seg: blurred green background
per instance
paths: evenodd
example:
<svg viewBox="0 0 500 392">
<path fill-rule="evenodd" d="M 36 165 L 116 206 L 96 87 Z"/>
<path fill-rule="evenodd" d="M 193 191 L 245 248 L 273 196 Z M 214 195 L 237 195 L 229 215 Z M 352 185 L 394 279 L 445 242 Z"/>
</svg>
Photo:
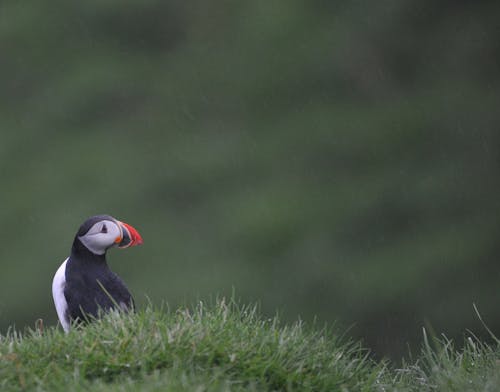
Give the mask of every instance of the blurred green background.
<svg viewBox="0 0 500 392">
<path fill-rule="evenodd" d="M 380 355 L 400 355 L 421 339 L 422 325 L 458 339 L 467 328 L 485 336 L 471 306 L 475 302 L 492 330 L 500 332 L 500 265 L 499 261 L 500 205 L 500 3 L 408 0 L 373 2 L 298 1 L 124 1 L 3 1 L 0 6 L 0 164 L 1 174 L 0 211 L 0 331 L 34 325 L 37 318 L 56 324 L 50 289 L 53 273 L 67 256 L 77 227 L 90 215 L 106 212 L 137 227 L 145 240 L 144 247 L 109 252 L 110 266 L 124 278 L 139 304 L 167 302 L 172 307 L 232 291 L 245 302 L 258 301 L 268 316 L 279 310 L 285 320 L 300 318 L 336 324 Z"/>
</svg>

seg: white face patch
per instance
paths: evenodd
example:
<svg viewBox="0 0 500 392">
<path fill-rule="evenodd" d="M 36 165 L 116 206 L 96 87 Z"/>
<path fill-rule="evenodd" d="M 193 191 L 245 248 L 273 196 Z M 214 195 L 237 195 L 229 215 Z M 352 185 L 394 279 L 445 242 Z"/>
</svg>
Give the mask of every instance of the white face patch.
<svg viewBox="0 0 500 392">
<path fill-rule="evenodd" d="M 107 249 L 116 244 L 116 240 L 122 237 L 121 229 L 116 222 L 108 220 L 102 220 L 93 225 L 85 235 L 79 237 L 80 241 L 92 252 L 95 254 L 101 255 L 105 253 Z"/>
</svg>

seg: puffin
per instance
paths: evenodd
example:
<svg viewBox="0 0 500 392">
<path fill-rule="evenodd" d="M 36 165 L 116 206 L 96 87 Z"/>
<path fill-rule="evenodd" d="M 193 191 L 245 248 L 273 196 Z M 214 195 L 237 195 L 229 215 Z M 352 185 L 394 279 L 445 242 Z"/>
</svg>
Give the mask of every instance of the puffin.
<svg viewBox="0 0 500 392">
<path fill-rule="evenodd" d="M 130 225 L 120 221 L 109 215 L 97 215 L 89 218 L 81 225 L 74 238 L 70 255 L 60 266 L 54 276 L 52 284 L 52 295 L 59 320 L 65 332 L 69 332 L 72 322 L 79 323 L 85 322 L 92 318 L 98 317 L 101 311 L 107 311 L 117 308 L 126 311 L 134 310 L 134 301 L 131 294 L 120 277 L 109 269 L 106 259 L 107 250 L 114 247 L 121 248 L 126 248 L 142 244 L 142 238 L 136 229 Z"/>
</svg>

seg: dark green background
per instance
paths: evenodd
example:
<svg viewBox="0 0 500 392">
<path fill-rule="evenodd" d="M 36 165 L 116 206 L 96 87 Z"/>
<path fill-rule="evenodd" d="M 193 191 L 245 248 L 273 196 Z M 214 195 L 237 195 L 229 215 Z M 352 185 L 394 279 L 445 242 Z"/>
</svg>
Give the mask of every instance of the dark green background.
<svg viewBox="0 0 500 392">
<path fill-rule="evenodd" d="M 408 0 L 374 2 L 290 1 L 35 1 L 3 1 L 0 6 L 0 240 L 0 331 L 11 325 L 21 328 L 42 317 L 47 325 L 57 322 L 50 291 L 52 275 L 68 254 L 77 227 L 90 215 L 107 212 L 137 227 L 145 240 L 144 247 L 109 252 L 110 265 L 124 278 L 139 303 L 167 301 L 170 307 L 234 291 L 245 301 L 260 301 L 265 315 L 280 310 L 286 320 L 298 318 L 338 324 L 340 330 L 353 326 L 349 334 L 360 338 L 379 355 L 407 353 L 406 344 L 420 340 L 423 325 L 456 338 L 468 328 L 485 335 L 471 308 L 475 302 L 492 330 L 500 331 L 499 295 L 500 137 L 500 3 Z"/>
</svg>

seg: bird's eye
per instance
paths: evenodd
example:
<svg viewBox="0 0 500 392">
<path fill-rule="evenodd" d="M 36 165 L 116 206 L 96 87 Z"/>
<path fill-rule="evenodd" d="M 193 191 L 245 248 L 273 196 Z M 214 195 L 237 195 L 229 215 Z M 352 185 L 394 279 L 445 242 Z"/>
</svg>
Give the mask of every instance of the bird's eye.
<svg viewBox="0 0 500 392">
<path fill-rule="evenodd" d="M 107 228 L 108 227 L 104 224 L 101 229 L 101 233 L 106 233 L 108 232 Z"/>
</svg>

